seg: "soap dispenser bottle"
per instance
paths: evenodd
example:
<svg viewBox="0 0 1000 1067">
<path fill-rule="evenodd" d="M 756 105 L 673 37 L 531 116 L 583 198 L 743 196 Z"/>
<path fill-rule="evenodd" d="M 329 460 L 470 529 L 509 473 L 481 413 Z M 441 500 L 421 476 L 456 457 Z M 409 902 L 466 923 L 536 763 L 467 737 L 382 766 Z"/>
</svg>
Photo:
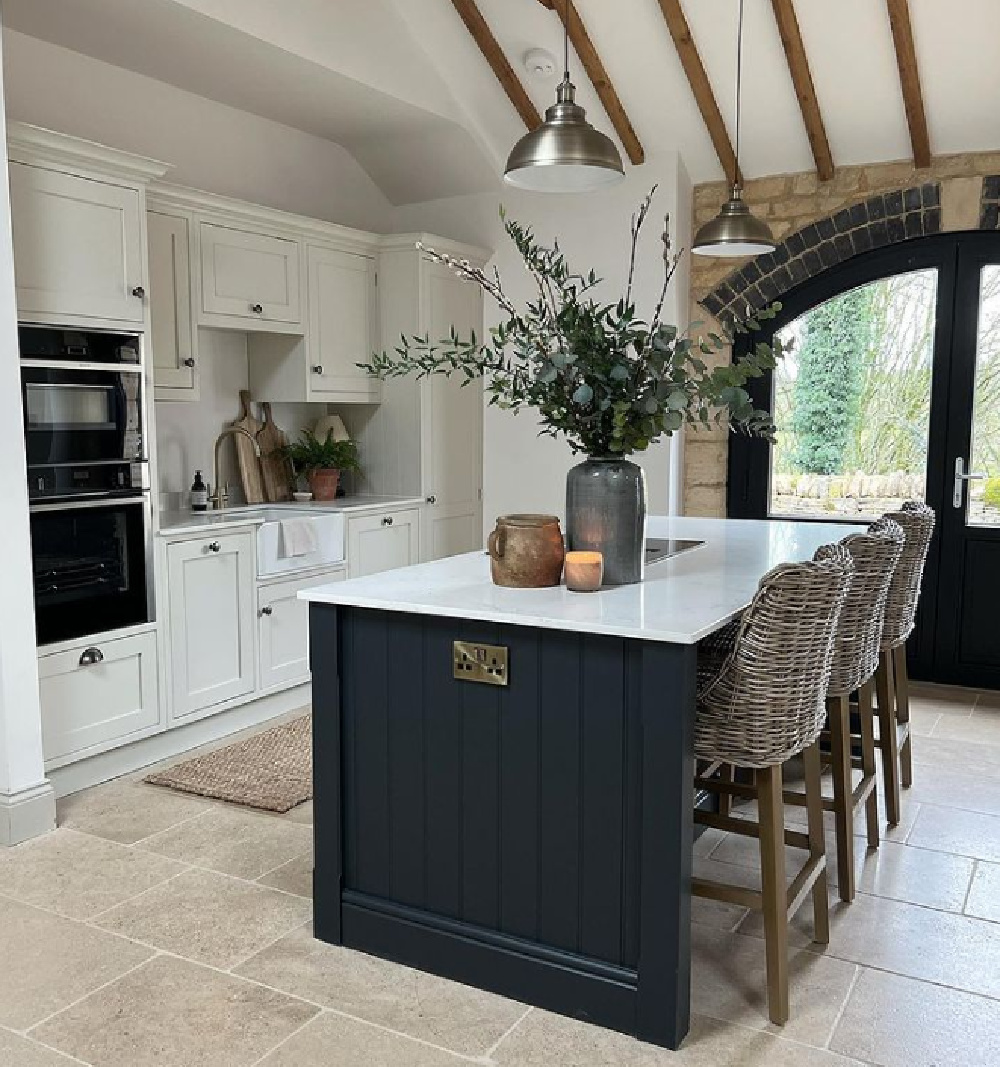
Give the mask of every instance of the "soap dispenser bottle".
<svg viewBox="0 0 1000 1067">
<path fill-rule="evenodd" d="M 191 510 L 195 512 L 203 512 L 207 511 L 208 505 L 208 489 L 204 481 L 200 470 L 196 470 L 194 480 L 190 492 L 190 500 Z"/>
</svg>

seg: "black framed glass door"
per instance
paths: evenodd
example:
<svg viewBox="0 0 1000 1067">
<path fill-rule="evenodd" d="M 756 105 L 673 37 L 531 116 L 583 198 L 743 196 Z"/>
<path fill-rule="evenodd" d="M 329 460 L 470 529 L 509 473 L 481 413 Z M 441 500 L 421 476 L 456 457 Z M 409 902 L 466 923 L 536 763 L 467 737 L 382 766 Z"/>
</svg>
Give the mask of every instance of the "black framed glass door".
<svg viewBox="0 0 1000 1067">
<path fill-rule="evenodd" d="M 728 513 L 734 517 L 860 522 L 898 508 L 904 499 L 925 499 L 938 515 L 938 527 L 928 563 L 917 630 L 908 649 L 914 676 L 955 683 L 1000 688 L 1000 627 L 993 620 L 993 605 L 1000 603 L 1000 234 L 979 233 L 934 236 L 855 258 L 789 294 L 767 333 L 791 345 L 791 353 L 767 379 L 754 383 L 754 402 L 773 412 L 778 430 L 776 445 L 734 436 L 730 443 Z"/>
</svg>

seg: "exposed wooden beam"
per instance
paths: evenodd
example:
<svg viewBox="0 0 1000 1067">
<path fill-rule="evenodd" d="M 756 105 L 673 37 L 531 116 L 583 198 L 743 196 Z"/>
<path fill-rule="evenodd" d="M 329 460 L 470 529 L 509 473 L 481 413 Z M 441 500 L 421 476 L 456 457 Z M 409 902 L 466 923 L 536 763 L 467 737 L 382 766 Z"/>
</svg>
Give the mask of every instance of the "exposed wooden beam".
<svg viewBox="0 0 1000 1067">
<path fill-rule="evenodd" d="M 887 0 L 887 4 L 914 161 L 916 168 L 924 168 L 930 166 L 931 156 L 928 131 L 913 37 L 908 0 Z"/>
<path fill-rule="evenodd" d="M 829 143 L 816 95 L 813 81 L 792 0 L 772 0 L 772 5 L 784 51 L 820 180 L 827 181 L 833 176 L 834 166 Z"/>
<path fill-rule="evenodd" d="M 632 164 L 637 165 L 644 163 L 645 152 L 588 32 L 572 0 L 539 0 L 546 7 L 556 11 L 564 25 L 568 28 L 570 40 L 604 107 Z"/>
<path fill-rule="evenodd" d="M 742 181 L 742 175 L 737 172 L 735 154 L 719 108 L 679 0 L 659 0 L 659 4 L 695 98 L 722 167 L 729 182 Z"/>
<path fill-rule="evenodd" d="M 452 0 L 453 5 L 523 121 L 528 129 L 533 129 L 541 124 L 542 119 L 477 6 L 475 0 Z"/>
</svg>

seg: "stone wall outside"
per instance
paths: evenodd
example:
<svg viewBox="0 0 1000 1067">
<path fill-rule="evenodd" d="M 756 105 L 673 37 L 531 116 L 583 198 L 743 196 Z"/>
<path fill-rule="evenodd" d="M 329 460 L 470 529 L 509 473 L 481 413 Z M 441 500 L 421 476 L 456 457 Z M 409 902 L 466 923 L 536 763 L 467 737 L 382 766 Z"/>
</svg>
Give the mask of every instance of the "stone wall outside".
<svg viewBox="0 0 1000 1067">
<path fill-rule="evenodd" d="M 909 161 L 838 168 L 830 182 L 820 182 L 813 172 L 757 178 L 747 181 L 743 196 L 754 212 L 767 220 L 778 242 L 812 223 L 834 218 L 842 210 L 870 199 L 873 195 L 937 183 L 940 188 L 940 232 L 999 228 L 1000 176 L 1000 151 L 937 157 L 928 168 L 916 170 Z M 726 515 L 726 488 L 728 457 L 728 429 L 724 427 L 710 430 L 687 429 L 685 440 L 684 513 L 691 515 L 722 517 Z M 717 322 L 701 302 L 750 260 L 691 256 L 691 320 L 704 323 L 695 333 L 715 328 Z M 694 229 L 712 218 L 729 194 L 725 181 L 696 185 L 693 193 Z M 728 351 L 714 357 L 720 362 L 729 361 Z"/>
</svg>

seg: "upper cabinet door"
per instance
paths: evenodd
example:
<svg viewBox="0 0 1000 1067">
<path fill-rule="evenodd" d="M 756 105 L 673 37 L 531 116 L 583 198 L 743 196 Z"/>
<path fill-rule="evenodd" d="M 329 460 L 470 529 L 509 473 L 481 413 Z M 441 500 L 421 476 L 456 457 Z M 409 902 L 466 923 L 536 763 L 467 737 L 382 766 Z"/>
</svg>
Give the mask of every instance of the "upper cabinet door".
<svg viewBox="0 0 1000 1067">
<path fill-rule="evenodd" d="M 182 398 L 189 393 L 194 400 L 195 383 L 189 253 L 191 245 L 188 218 L 151 211 L 147 215 L 151 334 L 151 352 L 156 390 L 171 390 L 169 397 Z"/>
<path fill-rule="evenodd" d="M 139 189 L 11 162 L 9 172 L 18 315 L 22 320 L 89 319 L 142 323 L 144 318 L 145 271 L 143 257 L 141 199 Z"/>
<path fill-rule="evenodd" d="M 200 228 L 202 283 L 202 309 L 207 317 L 221 316 L 243 320 L 241 328 L 252 328 L 251 322 L 296 324 L 301 322 L 299 278 L 299 242 L 202 221 Z"/>
<path fill-rule="evenodd" d="M 309 333 L 309 399 L 325 400 L 334 398 L 356 402 L 377 402 L 380 398 L 380 384 L 356 366 L 360 362 L 368 362 L 376 343 L 376 286 L 375 263 L 371 257 L 318 247 L 308 249 L 308 271 L 310 326 Z"/>
</svg>

